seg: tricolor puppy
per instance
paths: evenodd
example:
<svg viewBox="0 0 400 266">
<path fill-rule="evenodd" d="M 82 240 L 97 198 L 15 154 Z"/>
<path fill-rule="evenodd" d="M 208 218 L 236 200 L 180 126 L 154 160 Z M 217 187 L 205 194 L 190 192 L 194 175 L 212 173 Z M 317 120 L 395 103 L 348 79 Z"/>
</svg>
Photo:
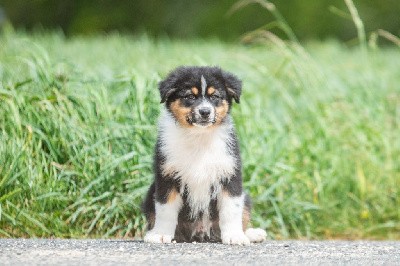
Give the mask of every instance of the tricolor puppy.
<svg viewBox="0 0 400 266">
<path fill-rule="evenodd" d="M 160 116 L 158 138 L 155 151 L 154 165 L 155 179 L 142 206 L 148 222 L 148 231 L 144 238 L 144 242 L 169 243 L 174 239 L 178 242 L 205 241 L 244 245 L 265 240 L 266 234 L 264 230 L 250 228 L 246 229 L 250 219 L 250 198 L 242 191 L 241 161 L 238 142 L 230 113 L 233 100 L 239 103 L 241 91 L 241 81 L 235 76 L 216 67 L 180 67 L 169 74 L 167 78 L 159 84 L 161 103 L 165 103 L 165 109 Z"/>
</svg>

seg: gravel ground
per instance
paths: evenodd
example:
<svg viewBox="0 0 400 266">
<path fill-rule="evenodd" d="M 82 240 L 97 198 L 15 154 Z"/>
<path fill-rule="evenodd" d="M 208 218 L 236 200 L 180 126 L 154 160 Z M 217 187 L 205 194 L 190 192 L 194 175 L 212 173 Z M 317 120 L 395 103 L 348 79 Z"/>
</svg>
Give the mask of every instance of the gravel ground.
<svg viewBox="0 0 400 266">
<path fill-rule="evenodd" d="M 0 239 L 0 265 L 56 264 L 60 265 L 83 264 L 101 265 L 122 264 L 149 264 L 153 265 L 200 264 L 233 265 L 252 264 L 256 265 L 287 264 L 314 264 L 383 265 L 400 265 L 400 242 L 388 241 L 381 242 L 377 241 L 270 241 L 260 244 L 254 244 L 245 247 L 237 246 L 230 246 L 219 244 L 148 244 L 141 241 L 107 240 L 86 240 L 34 239 Z"/>
</svg>

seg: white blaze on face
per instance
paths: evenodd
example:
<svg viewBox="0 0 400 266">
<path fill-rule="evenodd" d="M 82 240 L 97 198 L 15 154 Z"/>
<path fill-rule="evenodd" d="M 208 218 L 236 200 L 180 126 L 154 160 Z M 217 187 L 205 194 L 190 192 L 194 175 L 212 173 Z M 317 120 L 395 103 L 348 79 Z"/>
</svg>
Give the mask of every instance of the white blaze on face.
<svg viewBox="0 0 400 266">
<path fill-rule="evenodd" d="M 205 79 L 203 75 L 201 77 L 201 86 L 203 99 L 205 97 L 206 87 L 207 89 L 207 84 Z"/>
<path fill-rule="evenodd" d="M 203 75 L 201 77 L 201 82 L 202 98 L 202 102 L 196 107 L 194 111 L 196 120 L 201 120 L 202 118 L 199 111 L 202 108 L 209 108 L 211 112 L 208 120 L 210 124 L 215 120 L 215 109 L 213 105 L 205 98 L 207 86 L 207 83 Z M 202 126 L 200 127 L 207 126 L 209 125 L 198 125 L 197 123 L 193 123 L 197 126 Z"/>
</svg>

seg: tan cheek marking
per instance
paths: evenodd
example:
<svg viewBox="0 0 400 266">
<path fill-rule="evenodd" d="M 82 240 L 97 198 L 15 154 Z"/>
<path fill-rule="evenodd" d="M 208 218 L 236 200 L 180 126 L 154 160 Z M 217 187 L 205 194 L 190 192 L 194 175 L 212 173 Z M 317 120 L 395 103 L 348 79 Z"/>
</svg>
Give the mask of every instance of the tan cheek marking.
<svg viewBox="0 0 400 266">
<path fill-rule="evenodd" d="M 191 90 L 193 94 L 197 96 L 199 92 L 198 88 L 194 87 L 191 89 Z"/>
<path fill-rule="evenodd" d="M 222 121 L 226 116 L 228 112 L 229 108 L 228 102 L 225 100 L 223 100 L 221 106 L 216 107 L 216 121 L 215 125 L 217 125 L 221 123 Z"/>
<path fill-rule="evenodd" d="M 190 114 L 191 110 L 190 108 L 182 107 L 181 104 L 180 99 L 177 99 L 177 100 L 172 103 L 171 102 L 170 109 L 175 118 L 179 123 L 181 125 L 185 127 L 190 127 L 191 125 L 187 122 L 187 118 Z"/>
<path fill-rule="evenodd" d="M 215 92 L 215 88 L 213 87 L 209 87 L 207 93 L 209 95 L 211 95 Z"/>
</svg>

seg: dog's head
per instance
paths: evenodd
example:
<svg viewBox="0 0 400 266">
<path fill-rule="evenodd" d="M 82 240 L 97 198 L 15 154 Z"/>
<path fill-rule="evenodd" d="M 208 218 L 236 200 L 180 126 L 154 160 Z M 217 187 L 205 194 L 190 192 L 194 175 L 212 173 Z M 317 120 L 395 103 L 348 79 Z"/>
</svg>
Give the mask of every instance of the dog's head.
<svg viewBox="0 0 400 266">
<path fill-rule="evenodd" d="M 217 67 L 179 67 L 170 73 L 166 79 L 160 82 L 159 87 L 161 98 L 161 102 L 166 104 L 167 109 L 181 126 L 188 127 L 208 127 L 221 124 L 229 113 L 233 100 L 239 103 L 241 91 L 241 81 L 233 74 L 223 71 Z"/>
</svg>

